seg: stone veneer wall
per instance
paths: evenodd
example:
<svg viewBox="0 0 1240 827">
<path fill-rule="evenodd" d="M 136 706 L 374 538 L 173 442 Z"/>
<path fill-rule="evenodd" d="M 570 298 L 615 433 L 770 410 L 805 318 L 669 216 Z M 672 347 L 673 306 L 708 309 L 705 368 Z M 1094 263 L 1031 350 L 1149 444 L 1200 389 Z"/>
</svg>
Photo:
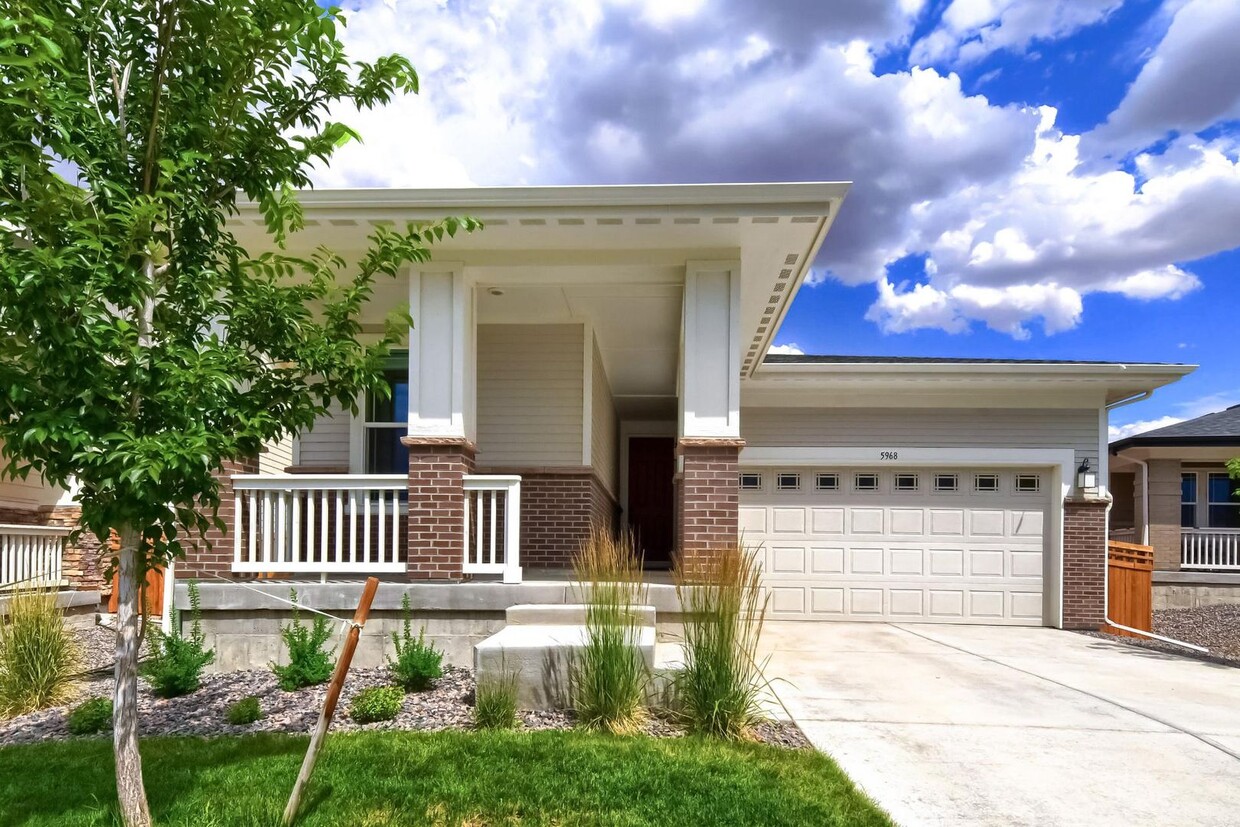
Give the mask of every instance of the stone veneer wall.
<svg viewBox="0 0 1240 827">
<path fill-rule="evenodd" d="M 1107 569 L 1106 500 L 1070 500 L 1064 503 L 1063 580 L 1063 627 L 1069 629 L 1097 629 L 1105 622 L 1105 581 Z"/>
</svg>

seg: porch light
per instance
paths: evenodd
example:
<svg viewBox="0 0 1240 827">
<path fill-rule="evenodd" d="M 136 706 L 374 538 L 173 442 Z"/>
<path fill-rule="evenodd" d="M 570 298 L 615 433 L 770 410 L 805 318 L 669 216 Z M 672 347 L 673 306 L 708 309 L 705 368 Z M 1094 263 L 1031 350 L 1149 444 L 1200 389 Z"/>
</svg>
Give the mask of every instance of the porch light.
<svg viewBox="0 0 1240 827">
<path fill-rule="evenodd" d="M 1095 471 L 1091 470 L 1091 465 L 1089 457 L 1085 457 L 1078 468 L 1076 476 L 1077 486 L 1079 490 L 1097 489 L 1097 475 Z"/>
</svg>

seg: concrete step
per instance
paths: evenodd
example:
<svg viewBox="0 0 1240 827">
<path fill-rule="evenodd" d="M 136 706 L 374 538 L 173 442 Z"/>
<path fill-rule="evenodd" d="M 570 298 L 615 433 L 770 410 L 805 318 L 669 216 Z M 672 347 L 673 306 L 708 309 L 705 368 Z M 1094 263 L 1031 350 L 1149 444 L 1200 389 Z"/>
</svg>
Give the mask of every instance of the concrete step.
<svg viewBox="0 0 1240 827">
<path fill-rule="evenodd" d="M 585 625 L 587 617 L 587 606 L 583 604 L 525 604 L 510 606 L 506 611 L 506 620 L 509 625 Z M 638 606 L 633 608 L 638 624 L 644 626 L 654 626 L 656 614 L 655 606 Z"/>
</svg>

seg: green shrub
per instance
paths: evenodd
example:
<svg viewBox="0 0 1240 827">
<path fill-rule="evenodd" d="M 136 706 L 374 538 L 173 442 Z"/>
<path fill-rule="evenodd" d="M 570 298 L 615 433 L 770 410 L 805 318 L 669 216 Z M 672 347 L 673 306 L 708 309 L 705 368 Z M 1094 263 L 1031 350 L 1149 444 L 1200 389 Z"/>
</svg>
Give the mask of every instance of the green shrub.
<svg viewBox="0 0 1240 827">
<path fill-rule="evenodd" d="M 16 715 L 64 703 L 72 694 L 81 661 L 79 648 L 73 635 L 65 626 L 63 609 L 57 606 L 55 589 L 24 589 L 9 593 L 6 616 L 0 617 L 0 717 Z"/>
<path fill-rule="evenodd" d="M 474 722 L 476 729 L 503 730 L 515 728 L 517 724 L 517 674 L 510 672 L 505 672 L 502 677 L 480 682 L 475 689 Z"/>
<path fill-rule="evenodd" d="M 179 614 L 176 609 L 171 609 L 172 633 L 165 634 L 157 628 L 150 627 L 151 644 L 150 653 L 140 670 L 151 686 L 153 694 L 162 698 L 180 697 L 197 690 L 201 684 L 201 675 L 206 666 L 214 661 L 215 655 L 213 650 L 205 648 L 205 639 L 201 627 L 200 595 L 197 583 L 192 580 L 188 586 L 192 623 L 190 637 L 183 636 L 180 630 Z"/>
<path fill-rule="evenodd" d="M 249 696 L 231 704 L 226 711 L 226 718 L 229 723 L 235 725 L 244 725 L 256 722 L 261 719 L 263 715 L 258 696 Z"/>
<path fill-rule="evenodd" d="M 739 544 L 695 565 L 694 571 L 676 571 L 677 592 L 684 610 L 684 669 L 672 682 L 676 704 L 689 729 L 696 733 L 732 739 L 743 737 L 762 716 L 761 701 L 770 684 L 762 677 L 762 666 L 757 659 L 758 641 L 767 608 L 760 588 L 760 569 L 753 552 Z"/>
<path fill-rule="evenodd" d="M 627 532 L 617 536 L 594 525 L 574 559 L 575 576 L 586 588 L 586 643 L 570 665 L 570 687 L 573 705 L 580 723 L 587 728 L 623 733 L 635 731 L 646 713 L 643 704 L 650 675 L 637 647 L 641 624 L 636 609 L 643 600 L 641 561 L 636 552 L 632 534 Z"/>
<path fill-rule="evenodd" d="M 405 693 L 397 686 L 382 686 L 380 687 L 371 687 L 361 690 L 353 699 L 349 709 L 349 715 L 356 723 L 365 724 L 394 719 L 401 711 Z"/>
<path fill-rule="evenodd" d="M 427 645 L 424 638 L 425 628 L 421 629 L 416 640 L 411 633 L 412 623 L 409 593 L 402 595 L 402 610 L 404 617 L 402 635 L 393 633 L 392 637 L 396 655 L 395 659 L 389 658 L 388 663 L 395 683 L 407 691 L 422 691 L 430 686 L 431 681 L 443 675 L 442 664 L 443 653 L 437 650 L 433 644 Z"/>
<path fill-rule="evenodd" d="M 112 729 L 113 705 L 110 699 L 102 697 L 95 697 L 81 703 L 70 712 L 67 721 L 69 733 L 76 735 L 89 735 Z"/>
<path fill-rule="evenodd" d="M 316 615 L 311 626 L 307 627 L 301 622 L 299 613 L 296 608 L 297 597 L 296 590 L 291 590 L 294 606 L 291 625 L 281 628 L 281 635 L 288 653 L 288 665 L 282 665 L 274 663 L 269 664 L 277 678 L 278 685 L 285 691 L 295 691 L 304 687 L 324 683 L 331 677 L 334 667 L 334 650 L 328 651 L 323 648 L 331 636 L 331 630 L 325 617 Z"/>
</svg>

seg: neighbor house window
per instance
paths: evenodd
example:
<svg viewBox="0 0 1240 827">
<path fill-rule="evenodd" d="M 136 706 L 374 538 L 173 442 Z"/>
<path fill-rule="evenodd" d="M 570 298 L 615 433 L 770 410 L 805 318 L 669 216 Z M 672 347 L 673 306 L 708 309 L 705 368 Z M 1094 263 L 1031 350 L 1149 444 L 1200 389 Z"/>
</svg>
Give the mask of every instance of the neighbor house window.
<svg viewBox="0 0 1240 827">
<path fill-rule="evenodd" d="M 934 480 L 934 485 L 935 491 L 942 492 L 954 492 L 958 490 L 958 475 L 954 474 L 936 474 Z"/>
<path fill-rule="evenodd" d="M 408 450 L 399 440 L 408 433 L 409 387 L 407 363 L 407 357 L 401 356 L 399 362 L 394 358 L 383 373 L 388 389 L 388 394 L 369 394 L 364 412 L 365 417 L 362 425 L 364 434 L 364 474 L 407 474 L 409 466 Z"/>
<path fill-rule="evenodd" d="M 1208 479 L 1208 525 L 1213 528 L 1240 528 L 1240 480 L 1234 480 L 1226 473 L 1210 473 Z"/>
<path fill-rule="evenodd" d="M 993 474 L 976 474 L 974 478 L 974 491 L 979 492 L 993 492 L 998 491 L 999 485 L 998 475 Z"/>
<path fill-rule="evenodd" d="M 835 491 L 839 489 L 839 475 L 836 473 L 820 473 L 816 475 L 816 490 L 821 491 Z"/>
<path fill-rule="evenodd" d="M 861 491 L 874 491 L 878 489 L 878 475 L 873 473 L 857 473 L 854 477 L 854 490 Z"/>
<path fill-rule="evenodd" d="M 896 491 L 913 492 L 917 491 L 919 486 L 919 478 L 917 474 L 905 473 L 899 473 L 894 475 L 894 488 Z"/>
<path fill-rule="evenodd" d="M 762 476 L 758 473 L 747 472 L 740 474 L 740 486 L 741 490 L 752 491 L 757 491 L 762 489 Z"/>
<path fill-rule="evenodd" d="M 1182 473 L 1181 478 L 1181 527 L 1188 528 L 1196 527 L 1197 523 L 1198 483 L 1196 473 Z"/>
<path fill-rule="evenodd" d="M 800 489 L 800 474 L 794 473 L 779 473 L 776 479 L 776 486 L 778 491 L 795 491 Z"/>
</svg>

